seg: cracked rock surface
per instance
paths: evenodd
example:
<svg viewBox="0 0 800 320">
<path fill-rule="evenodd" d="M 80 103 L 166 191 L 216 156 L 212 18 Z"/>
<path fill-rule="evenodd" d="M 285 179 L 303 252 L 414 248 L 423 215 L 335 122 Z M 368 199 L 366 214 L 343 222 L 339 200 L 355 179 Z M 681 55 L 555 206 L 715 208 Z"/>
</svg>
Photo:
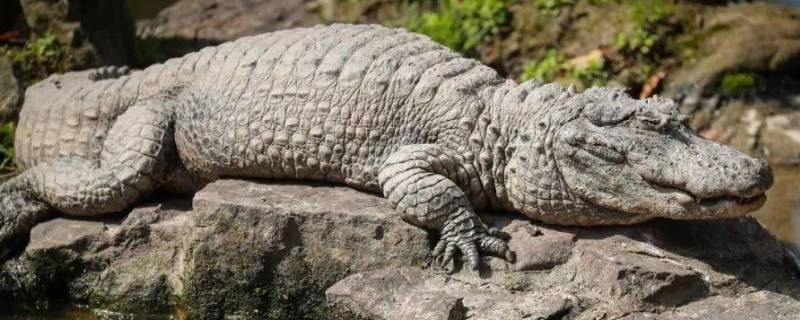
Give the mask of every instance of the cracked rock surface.
<svg viewBox="0 0 800 320">
<path fill-rule="evenodd" d="M 280 319 L 290 317 L 318 319 L 352 319 L 357 316 L 375 319 L 795 319 L 800 312 L 800 278 L 779 243 L 753 219 L 693 222 L 657 220 L 635 226 L 590 228 L 546 226 L 505 214 L 486 216 L 488 223 L 511 235 L 510 246 L 517 254 L 517 264 L 486 256 L 478 272 L 462 271 L 457 264 L 453 275 L 428 268 L 431 239 L 424 231 L 400 221 L 384 199 L 343 187 L 229 180 L 219 180 L 197 193 L 194 199 L 153 199 L 126 214 L 101 220 L 52 219 L 35 227 L 23 256 L 5 263 L 0 270 L 0 302 L 33 309 L 52 308 L 61 304 L 82 304 L 122 313 L 161 315 L 181 313 L 193 319 Z"/>
</svg>

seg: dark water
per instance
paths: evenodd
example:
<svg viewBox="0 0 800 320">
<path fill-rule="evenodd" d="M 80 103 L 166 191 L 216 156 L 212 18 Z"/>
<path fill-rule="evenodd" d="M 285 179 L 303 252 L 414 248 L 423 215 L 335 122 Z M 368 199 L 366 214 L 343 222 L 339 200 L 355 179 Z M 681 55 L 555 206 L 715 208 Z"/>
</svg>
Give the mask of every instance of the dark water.
<svg viewBox="0 0 800 320">
<path fill-rule="evenodd" d="M 0 310 L 0 320 L 158 320 L 185 319 L 185 317 L 178 315 L 136 315 L 124 314 L 97 309 L 92 309 L 80 307 L 66 307 L 42 313 L 13 312 L 18 315 L 5 315 Z"/>
<path fill-rule="evenodd" d="M 72 320 L 79 319 L 92 320 L 103 319 L 91 310 L 79 308 L 65 308 L 63 309 L 55 310 L 44 313 L 36 313 L 32 314 L 21 312 L 17 313 L 20 315 L 4 315 L 0 314 L 0 320 Z M 112 318 L 104 318 L 107 319 L 114 319 Z"/>
</svg>

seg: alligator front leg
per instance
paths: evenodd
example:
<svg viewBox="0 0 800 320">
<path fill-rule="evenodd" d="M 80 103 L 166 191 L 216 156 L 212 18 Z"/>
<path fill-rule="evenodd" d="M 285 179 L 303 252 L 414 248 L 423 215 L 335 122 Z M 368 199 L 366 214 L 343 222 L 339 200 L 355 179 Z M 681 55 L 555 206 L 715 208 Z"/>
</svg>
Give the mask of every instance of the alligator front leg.
<svg viewBox="0 0 800 320">
<path fill-rule="evenodd" d="M 513 262 L 514 256 L 505 242 L 487 229 L 475 213 L 469 199 L 482 191 L 475 171 L 468 162 L 455 152 L 434 144 L 421 144 L 401 147 L 386 159 L 378 177 L 381 188 L 388 201 L 403 215 L 403 219 L 415 225 L 439 231 L 441 238 L 433 250 L 434 264 L 443 267 L 447 265 L 457 252 L 461 252 L 468 268 L 477 270 L 480 251 L 499 256 Z"/>
<path fill-rule="evenodd" d="M 18 175 L 0 186 L 0 261 L 19 250 L 24 244 L 32 227 L 56 210 L 70 215 L 91 216 L 117 212 L 125 209 L 158 187 L 168 167 L 167 155 L 174 154 L 173 125 L 173 111 L 155 100 L 130 107 L 116 121 L 103 144 L 102 154 L 100 160 L 91 160 L 75 157 L 66 157 L 40 164 Z"/>
</svg>

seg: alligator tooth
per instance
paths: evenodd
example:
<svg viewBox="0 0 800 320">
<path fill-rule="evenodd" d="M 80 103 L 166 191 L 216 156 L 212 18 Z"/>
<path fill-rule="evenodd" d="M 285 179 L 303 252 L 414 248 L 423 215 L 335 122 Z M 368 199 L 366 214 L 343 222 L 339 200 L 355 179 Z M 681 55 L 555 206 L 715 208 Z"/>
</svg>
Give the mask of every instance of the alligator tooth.
<svg viewBox="0 0 800 320">
<path fill-rule="evenodd" d="M 694 199 L 690 196 L 684 193 L 679 192 L 675 192 L 674 195 L 679 204 L 685 205 L 690 203 L 694 201 Z M 699 199 L 697 202 L 699 203 Z"/>
</svg>

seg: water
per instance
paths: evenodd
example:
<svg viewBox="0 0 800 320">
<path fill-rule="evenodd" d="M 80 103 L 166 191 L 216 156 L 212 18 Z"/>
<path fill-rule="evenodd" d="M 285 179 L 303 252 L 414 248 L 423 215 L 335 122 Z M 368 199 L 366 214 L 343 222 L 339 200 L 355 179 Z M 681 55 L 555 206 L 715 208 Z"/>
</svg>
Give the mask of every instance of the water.
<svg viewBox="0 0 800 320">
<path fill-rule="evenodd" d="M 173 315 L 137 315 L 125 314 L 99 309 L 92 309 L 81 306 L 69 306 L 45 312 L 27 313 L 23 312 L 19 312 L 14 315 L 6 315 L 0 314 L 0 320 L 160 320 L 185 319 L 186 317 L 179 312 Z"/>
<path fill-rule="evenodd" d="M 25 313 L 20 313 L 17 315 L 0 315 L 0 320 L 67 320 L 80 319 L 91 320 L 100 319 L 100 317 L 89 309 L 77 308 L 65 308 L 42 313 L 35 313 L 31 314 Z"/>
<path fill-rule="evenodd" d="M 795 249 L 800 249 L 800 166 L 796 165 L 777 165 L 773 164 L 772 167 L 775 178 L 775 182 L 773 186 L 767 193 L 768 198 L 766 204 L 760 209 L 752 214 L 771 231 L 776 237 L 785 242 L 793 245 Z"/>
</svg>

